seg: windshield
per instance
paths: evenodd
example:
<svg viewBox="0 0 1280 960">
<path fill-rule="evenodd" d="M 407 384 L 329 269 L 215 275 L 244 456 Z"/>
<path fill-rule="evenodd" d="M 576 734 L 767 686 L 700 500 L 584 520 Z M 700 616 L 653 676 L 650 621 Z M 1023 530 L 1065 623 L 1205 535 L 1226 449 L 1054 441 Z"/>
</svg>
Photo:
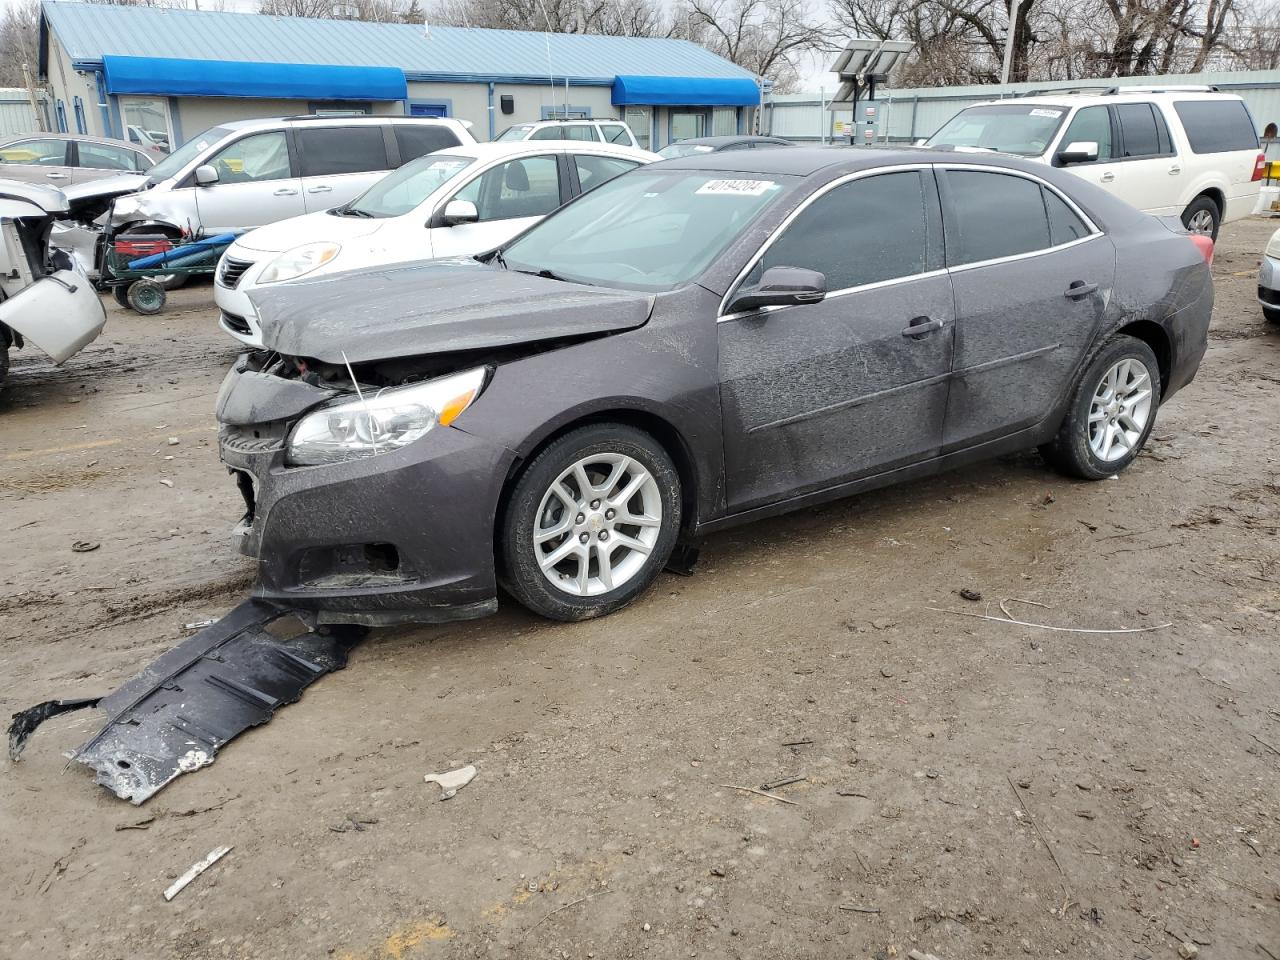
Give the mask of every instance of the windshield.
<svg viewBox="0 0 1280 960">
<path fill-rule="evenodd" d="M 665 159 L 669 159 L 689 156 L 699 154 L 714 152 L 714 148 L 708 145 L 676 142 L 671 144 L 659 151 L 659 156 Z"/>
<path fill-rule="evenodd" d="M 1038 156 L 1044 153 L 1068 111 L 1067 107 L 1011 103 L 969 107 L 958 113 L 927 141 L 928 146 L 949 145 L 959 147 L 971 147 L 1025 156 Z"/>
<path fill-rule="evenodd" d="M 231 128 L 213 127 L 184 144 L 148 171 L 149 178 L 154 182 L 170 178 L 183 169 L 190 161 L 231 132 Z"/>
<path fill-rule="evenodd" d="M 502 141 L 523 140 L 532 128 L 530 124 L 510 126 L 501 134 L 495 140 Z"/>
<path fill-rule="evenodd" d="M 474 162 L 473 158 L 440 154 L 431 154 L 412 161 L 378 181 L 364 193 L 348 204 L 335 211 L 343 215 L 383 218 L 400 216 L 411 212 L 444 183 Z"/>
<path fill-rule="evenodd" d="M 641 168 L 605 183 L 527 231 L 501 252 L 508 269 L 547 274 L 566 280 L 628 289 L 657 290 L 678 287 L 701 273 L 765 206 L 786 192 L 791 177 L 761 174 L 759 179 L 728 178 L 723 171 L 645 171 Z"/>
</svg>

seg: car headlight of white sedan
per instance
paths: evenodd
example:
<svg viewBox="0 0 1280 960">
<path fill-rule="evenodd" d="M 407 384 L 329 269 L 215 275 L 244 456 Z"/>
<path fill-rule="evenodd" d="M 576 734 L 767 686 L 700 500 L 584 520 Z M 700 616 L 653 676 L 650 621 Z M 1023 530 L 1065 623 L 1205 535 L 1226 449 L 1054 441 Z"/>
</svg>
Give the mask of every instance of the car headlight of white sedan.
<svg viewBox="0 0 1280 960">
<path fill-rule="evenodd" d="M 1280 230 L 1277 230 L 1272 236 L 1267 244 L 1265 252 L 1267 257 L 1280 260 Z"/>
<path fill-rule="evenodd" d="M 332 261 L 341 251 L 341 245 L 333 242 L 313 242 L 296 247 L 281 254 L 269 263 L 256 281 L 261 284 L 288 281 L 307 275 Z"/>
<path fill-rule="evenodd" d="M 369 457 L 397 450 L 419 439 L 437 426 L 448 426 L 470 406 L 485 385 L 487 368 L 480 367 L 409 386 L 383 389 L 375 393 L 321 407 L 302 418 L 289 437 L 286 453 L 287 463 L 295 466 L 324 464 Z"/>
</svg>

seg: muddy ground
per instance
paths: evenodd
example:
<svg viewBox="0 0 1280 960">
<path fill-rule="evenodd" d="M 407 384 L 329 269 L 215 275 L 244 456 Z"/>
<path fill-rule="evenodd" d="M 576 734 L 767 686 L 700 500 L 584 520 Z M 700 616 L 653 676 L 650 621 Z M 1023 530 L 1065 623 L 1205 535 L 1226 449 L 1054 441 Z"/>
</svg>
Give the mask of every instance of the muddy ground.
<svg viewBox="0 0 1280 960">
<path fill-rule="evenodd" d="M 376 631 L 342 670 L 139 809 L 116 799 L 62 759 L 97 727 L 95 711 L 50 720 L 0 779 L 0 955 L 6 958 L 736 958 L 993 957 L 1170 958 L 1188 940 L 1209 960 L 1280 958 L 1280 330 L 1265 324 L 1253 297 L 1258 256 L 1275 224 L 1255 219 L 1225 229 L 1215 262 L 1219 302 L 1201 376 L 1162 411 L 1147 453 L 1117 481 L 1074 483 L 1046 470 L 1034 452 L 712 537 L 694 578 L 664 577 L 640 603 L 606 620 L 567 626 L 541 622 L 508 603 L 497 617 L 467 625 Z M 212 399 L 236 346 L 215 328 L 208 286 L 177 292 L 163 316 L 141 319 L 109 303 L 106 335 L 60 370 L 20 353 L 1 401 L 0 498 L 6 513 L 0 584 L 0 708 L 5 714 L 52 697 L 107 692 L 184 636 L 183 624 L 226 612 L 244 594 L 252 569 L 229 545 L 241 500 L 217 462 Z M 1003 598 L 1017 619 L 1081 628 L 1166 627 L 1129 635 L 1054 632 L 939 612 L 998 615 Z M 186 867 L 224 843 L 235 850 L 169 904 L 160 893 Z M 422 777 L 470 762 L 480 775 L 448 803 Z M 769 799 L 736 789 L 801 775 Z"/>
</svg>

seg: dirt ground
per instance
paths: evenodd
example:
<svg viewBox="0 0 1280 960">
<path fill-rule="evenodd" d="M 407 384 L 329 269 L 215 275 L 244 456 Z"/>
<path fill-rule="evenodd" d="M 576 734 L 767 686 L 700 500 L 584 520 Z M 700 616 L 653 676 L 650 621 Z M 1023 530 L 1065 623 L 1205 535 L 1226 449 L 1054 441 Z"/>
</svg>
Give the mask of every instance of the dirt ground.
<svg viewBox="0 0 1280 960">
<path fill-rule="evenodd" d="M 1162 411 L 1147 452 L 1121 478 L 1088 485 L 1048 472 L 1033 452 L 712 537 L 692 579 L 666 575 L 639 604 L 604 620 L 566 626 L 538 621 L 507 602 L 497 617 L 462 625 L 378 631 L 297 703 L 226 747 L 212 767 L 181 778 L 140 809 L 121 802 L 63 759 L 98 727 L 96 710 L 50 720 L 0 779 L 0 955 L 6 958 L 669 958 L 986 957 L 1172 958 L 1190 940 L 1205 960 L 1280 959 L 1280 330 L 1264 323 L 1254 298 L 1257 261 L 1275 222 L 1252 220 L 1225 228 L 1215 263 L 1218 297 L 1209 351 L 1197 380 Z M 7 513 L 0 571 L 0 709 L 7 714 L 47 698 L 106 693 L 184 636 L 183 624 L 227 612 L 243 595 L 253 573 L 227 537 L 242 503 L 217 460 L 212 401 L 236 346 L 216 329 L 208 286 L 177 292 L 163 316 L 142 319 L 109 303 L 105 336 L 61 369 L 20 353 L 1 401 L 0 499 Z M 1077 628 L 1166 627 L 1129 635 L 1056 632 L 956 615 L 997 615 L 1004 598 L 1015 618 Z M 161 892 L 186 867 L 224 843 L 234 850 L 169 904 Z M 422 775 L 475 763 L 479 776 L 448 803 Z M 789 804 L 739 790 L 792 776 L 805 779 L 773 791 Z"/>
</svg>

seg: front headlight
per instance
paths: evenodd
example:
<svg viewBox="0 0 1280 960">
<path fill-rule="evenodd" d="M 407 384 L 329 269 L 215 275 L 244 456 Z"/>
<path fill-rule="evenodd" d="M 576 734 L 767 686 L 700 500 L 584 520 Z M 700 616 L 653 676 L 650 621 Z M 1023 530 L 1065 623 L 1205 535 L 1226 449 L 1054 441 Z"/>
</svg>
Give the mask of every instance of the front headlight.
<svg viewBox="0 0 1280 960">
<path fill-rule="evenodd" d="M 1280 259 L 1280 230 L 1278 230 L 1272 236 L 1266 247 L 1266 255 L 1274 259 Z"/>
<path fill-rule="evenodd" d="M 389 388 L 355 399 L 321 407 L 304 417 L 294 429 L 287 442 L 286 460 L 289 465 L 316 465 L 374 456 L 401 448 L 419 439 L 436 426 L 447 426 L 469 407 L 484 386 L 487 368 L 481 367 L 407 387 Z"/>
<path fill-rule="evenodd" d="M 316 242 L 302 245 L 285 252 L 270 262 L 259 277 L 257 282 L 262 284 L 292 280 L 305 275 L 332 261 L 341 250 L 341 245 L 331 242 Z"/>
</svg>

